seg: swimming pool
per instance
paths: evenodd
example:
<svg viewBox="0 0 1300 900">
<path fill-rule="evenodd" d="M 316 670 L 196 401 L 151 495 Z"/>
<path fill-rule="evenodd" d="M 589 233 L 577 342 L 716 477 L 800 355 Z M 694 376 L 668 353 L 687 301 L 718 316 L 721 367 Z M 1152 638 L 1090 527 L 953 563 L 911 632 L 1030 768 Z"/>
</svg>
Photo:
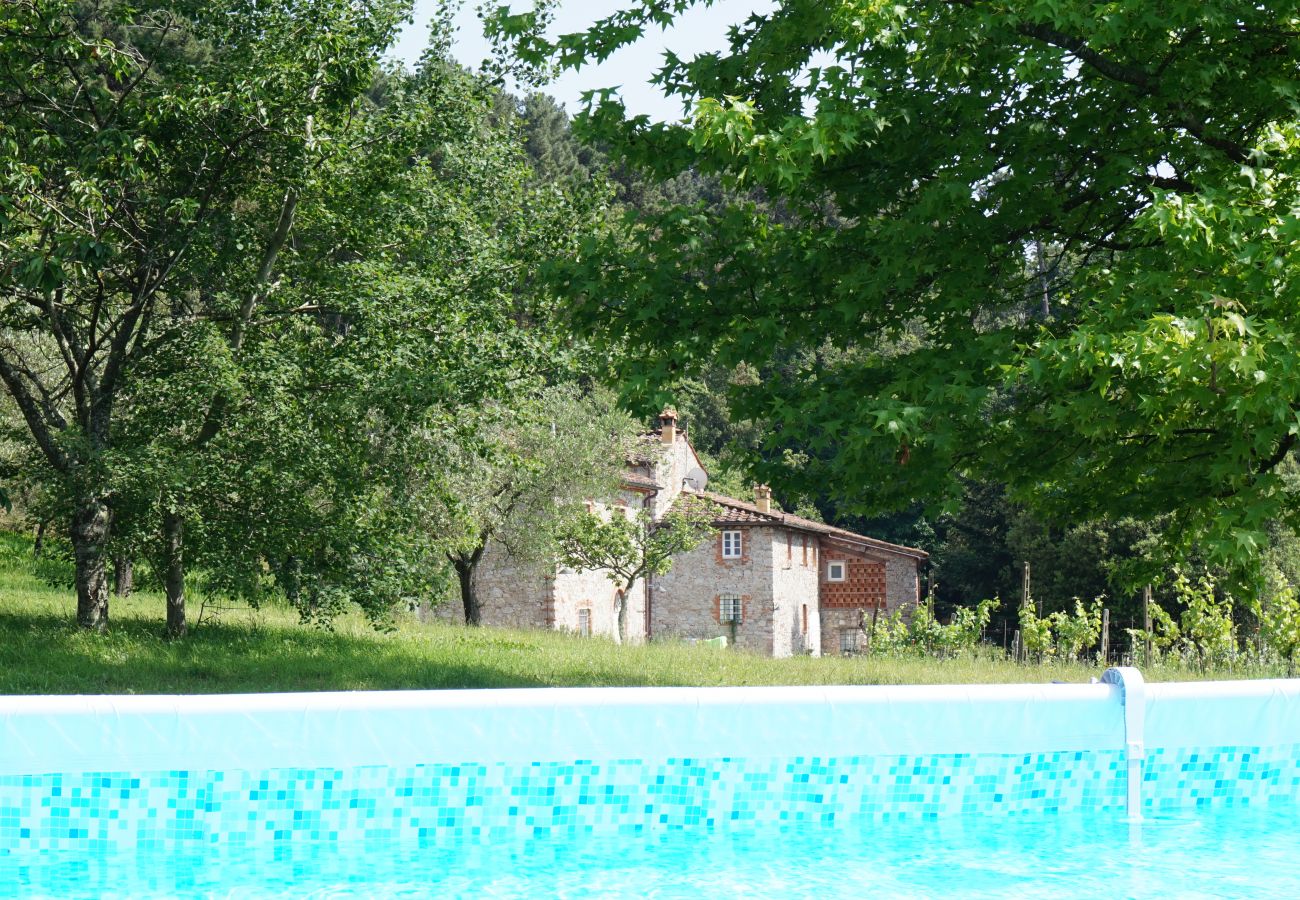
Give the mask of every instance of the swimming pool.
<svg viewBox="0 0 1300 900">
<path fill-rule="evenodd" d="M 1109 684 L 884 688 L 628 689 L 231 696 L 0 699 L 0 890 L 28 896 L 392 896 L 785 896 L 853 890 L 888 896 L 994 895 L 1272 895 L 1299 888 L 1300 688 L 1289 681 L 1147 685 L 1132 671 Z"/>
</svg>

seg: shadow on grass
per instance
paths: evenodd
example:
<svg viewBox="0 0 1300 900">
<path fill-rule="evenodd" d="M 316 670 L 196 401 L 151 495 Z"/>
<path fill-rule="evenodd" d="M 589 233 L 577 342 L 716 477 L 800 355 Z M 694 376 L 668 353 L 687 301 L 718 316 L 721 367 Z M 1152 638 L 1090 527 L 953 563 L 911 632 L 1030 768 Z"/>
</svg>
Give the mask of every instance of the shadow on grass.
<svg viewBox="0 0 1300 900">
<path fill-rule="evenodd" d="M 359 635 L 327 632 L 304 626 L 206 622 L 183 641 L 164 640 L 157 619 L 118 617 L 107 635 L 88 634 L 75 629 L 67 617 L 41 612 L 15 614 L 0 612 L 0 647 L 6 647 L 7 664 L 0 668 L 0 693 L 217 693 L 287 691 L 531 687 L 554 683 L 484 657 L 476 659 L 447 642 L 422 642 L 419 633 Z"/>
</svg>

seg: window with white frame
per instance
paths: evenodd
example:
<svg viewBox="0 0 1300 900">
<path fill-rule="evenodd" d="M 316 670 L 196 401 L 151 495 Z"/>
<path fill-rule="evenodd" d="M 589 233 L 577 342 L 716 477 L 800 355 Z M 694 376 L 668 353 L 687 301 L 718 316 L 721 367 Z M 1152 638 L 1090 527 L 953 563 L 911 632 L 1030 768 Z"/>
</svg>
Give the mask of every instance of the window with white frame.
<svg viewBox="0 0 1300 900">
<path fill-rule="evenodd" d="M 846 563 L 842 561 L 833 561 L 828 563 L 827 568 L 827 580 L 830 582 L 843 582 L 846 578 Z"/>
<path fill-rule="evenodd" d="M 858 642 L 860 631 L 859 629 L 842 629 L 839 633 L 840 654 L 851 654 L 857 652 L 859 644 Z"/>
<path fill-rule="evenodd" d="M 579 635 L 586 637 L 591 635 L 591 609 L 578 609 L 578 626 L 577 630 Z"/>
<path fill-rule="evenodd" d="M 743 616 L 743 604 L 741 596 L 731 595 L 724 595 L 720 597 L 719 610 L 719 618 L 722 623 L 732 623 L 741 624 Z"/>
<path fill-rule="evenodd" d="M 742 555 L 742 532 L 739 530 L 727 530 L 722 532 L 722 557 L 725 559 L 739 559 Z"/>
</svg>

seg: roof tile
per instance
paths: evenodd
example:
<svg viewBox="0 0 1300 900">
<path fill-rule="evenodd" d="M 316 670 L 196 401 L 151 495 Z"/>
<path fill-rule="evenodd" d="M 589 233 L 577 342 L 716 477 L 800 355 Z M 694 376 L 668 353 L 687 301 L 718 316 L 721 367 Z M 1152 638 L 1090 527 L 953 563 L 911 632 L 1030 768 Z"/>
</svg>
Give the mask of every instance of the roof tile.
<svg viewBox="0 0 1300 900">
<path fill-rule="evenodd" d="M 774 525 L 819 534 L 887 552 L 891 552 L 922 559 L 928 558 L 928 553 L 919 549 L 890 543 L 787 513 L 777 512 L 764 513 L 756 505 L 707 491 L 702 491 L 690 496 L 702 496 L 720 508 L 714 522 L 719 525 L 738 524 Z"/>
</svg>

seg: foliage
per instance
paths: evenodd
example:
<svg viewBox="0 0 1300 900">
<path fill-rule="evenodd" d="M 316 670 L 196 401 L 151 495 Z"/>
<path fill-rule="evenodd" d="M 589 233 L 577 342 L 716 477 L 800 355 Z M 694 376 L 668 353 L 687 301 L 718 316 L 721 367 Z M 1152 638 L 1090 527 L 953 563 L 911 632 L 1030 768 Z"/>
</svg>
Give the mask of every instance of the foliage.
<svg viewBox="0 0 1300 900">
<path fill-rule="evenodd" d="M 403 0 L 182 3 L 22 2 L 0 13 L 0 91 L 7 113 L 0 125 L 0 288 L 10 300 L 0 311 L 0 374 L 42 459 L 23 468 L 57 518 L 74 521 L 84 624 L 103 627 L 106 611 L 105 554 L 146 557 L 167 587 L 168 630 L 183 634 L 185 569 L 201 570 L 207 589 L 258 603 L 280 592 L 298 604 L 305 618 L 326 622 L 352 602 L 381 622 L 395 609 L 442 592 L 448 580 L 447 552 L 463 543 L 462 517 L 442 515 L 453 492 L 446 442 L 431 439 L 513 394 L 534 397 L 540 383 L 582 369 L 582 344 L 558 333 L 553 299 L 535 277 L 538 260 L 564 253 L 603 213 L 603 195 L 538 182 L 512 127 L 495 116 L 498 94 L 447 60 L 446 8 L 435 20 L 431 47 L 414 71 L 382 68 L 379 59 L 409 9 Z"/>
<path fill-rule="evenodd" d="M 621 235 L 595 239 L 553 269 L 556 282 L 574 299 L 576 322 L 616 347 L 635 347 L 620 369 L 630 394 L 653 395 L 707 365 L 756 367 L 762 378 L 726 388 L 737 419 L 773 423 L 759 455 L 761 478 L 798 495 L 832 484 L 845 511 L 875 512 L 958 496 L 963 477 L 996 482 L 1056 521 L 1168 517 L 1166 560 L 1196 544 L 1215 563 L 1248 564 L 1264 542 L 1264 521 L 1298 514 L 1278 470 L 1300 438 L 1297 273 L 1300 209 L 1296 4 L 1213 0 L 1154 8 L 1146 2 L 826 4 L 787 0 L 731 30 L 728 49 L 687 60 L 671 56 L 651 80 L 674 96 L 697 100 L 691 120 L 669 125 L 628 116 L 613 90 L 595 91 L 577 126 L 619 161 L 666 181 L 692 170 L 771 200 L 762 207 L 747 194 L 712 207 L 685 204 L 628 218 Z M 523 63 L 574 68 L 604 58 L 695 3 L 629 2 L 584 33 L 544 38 L 545 15 L 499 13 L 491 22 Z M 793 445 L 804 453 L 794 465 L 782 451 Z"/>
<path fill-rule="evenodd" d="M 975 654 L 992 613 L 1001 603 L 996 599 L 985 599 L 975 606 L 958 608 L 948 624 L 942 624 L 935 618 L 930 603 L 923 602 L 906 611 L 901 606 L 888 616 L 873 623 L 863 622 L 869 634 L 868 652 L 879 655 L 914 655 L 952 658 Z"/>
<path fill-rule="evenodd" d="M 971 651 L 978 645 L 994 611 L 1000 606 L 1000 599 L 993 598 L 980 601 L 975 607 L 962 607 L 957 609 L 945 629 L 945 645 L 946 655 L 958 655 L 963 652 Z"/>
<path fill-rule="evenodd" d="M 1053 655 L 1055 644 L 1052 627 L 1055 623 L 1051 616 L 1037 617 L 1032 602 L 1022 603 L 1019 612 L 1019 624 L 1021 644 L 1026 658 L 1041 661 Z"/>
<path fill-rule="evenodd" d="M 1294 590 L 1288 588 L 1278 593 L 1266 604 L 1256 603 L 1254 610 L 1259 623 L 1260 633 L 1266 648 L 1286 663 L 1289 675 L 1294 675 L 1297 651 L 1300 651 L 1300 603 Z"/>
<path fill-rule="evenodd" d="M 433 522 L 445 536 L 443 549 L 460 576 L 461 596 L 467 623 L 478 624 L 479 613 L 473 574 L 489 542 L 495 540 L 516 560 L 547 565 L 556 557 L 559 529 L 566 526 L 564 511 L 589 499 L 615 496 L 635 441 L 636 423 L 613 405 L 613 398 L 603 391 L 587 394 L 567 383 L 517 395 L 509 401 L 488 403 L 462 411 L 455 425 L 426 436 L 442 468 L 432 506 Z"/>
<path fill-rule="evenodd" d="M 685 495 L 658 521 L 652 520 L 647 511 L 615 508 L 601 513 L 591 510 L 578 511 L 568 518 L 560 531 L 559 547 L 561 564 L 578 571 L 605 570 L 608 578 L 617 586 L 616 600 L 619 642 L 626 641 L 627 594 L 637 582 L 649 576 L 664 574 L 670 570 L 675 556 L 695 549 L 715 531 L 713 523 L 715 511 L 709 502 Z"/>
<path fill-rule="evenodd" d="M 1134 649 L 1134 658 L 1144 664 L 1150 664 L 1137 656 L 1139 647 L 1144 647 L 1149 643 L 1156 659 L 1177 645 L 1181 636 L 1179 625 L 1168 612 L 1153 600 L 1147 608 L 1151 621 L 1151 629 L 1137 628 L 1127 629 Z"/>
<path fill-rule="evenodd" d="M 1040 666 L 1021 666 L 995 655 L 971 654 L 944 660 L 905 654 L 872 654 L 849 658 L 793 658 L 776 660 L 743 651 L 720 653 L 706 646 L 656 642 L 642 647 L 616 646 L 609 641 L 548 632 L 417 624 L 409 615 L 398 616 L 393 631 L 377 632 L 354 610 L 339 616 L 330 632 L 298 627 L 297 611 L 278 602 L 208 613 L 185 642 L 163 641 L 155 625 L 161 596 L 147 591 L 116 601 L 114 630 L 107 636 L 82 635 L 66 628 L 67 592 L 50 587 L 32 574 L 31 537 L 0 531 L 0 646 L 6 647 L 5 664 L 0 670 L 0 694 L 185 693 L 630 685 L 923 684 L 1066 681 L 1082 682 L 1101 673 L 1098 667 L 1052 660 Z M 1281 676 L 1287 668 L 1266 661 L 1202 672 L 1171 658 L 1143 670 L 1148 681 Z"/>
<path fill-rule="evenodd" d="M 1062 611 L 1055 611 L 1050 617 L 1052 630 L 1055 636 L 1054 647 L 1057 657 L 1076 661 L 1088 649 L 1097 644 L 1101 633 L 1102 617 L 1102 598 L 1096 598 L 1090 607 L 1086 607 L 1082 601 L 1076 598 L 1074 611 L 1072 615 Z"/>
<path fill-rule="evenodd" d="M 1193 658 L 1202 669 L 1210 665 L 1224 665 L 1236 655 L 1236 630 L 1232 614 L 1233 598 L 1225 593 L 1220 595 L 1213 580 L 1207 575 L 1201 575 L 1194 582 L 1180 570 L 1174 577 L 1174 589 L 1184 608 L 1180 618 L 1180 630 L 1185 652 Z"/>
<path fill-rule="evenodd" d="M 399 0 L 334 0 L 207 3 L 21 0 L 0 12 L 0 206 L 0 296 L 0 376 L 51 476 L 47 485 L 67 503 L 77 568 L 78 622 L 102 630 L 108 621 L 104 561 L 116 495 L 137 470 L 156 475 L 175 468 L 165 460 L 143 459 L 116 439 L 127 391 L 142 368 L 187 362 L 203 390 L 155 416 L 184 421 L 198 409 L 206 426 L 219 424 L 230 402 L 231 375 L 252 318 L 274 304 L 276 270 L 304 196 L 321 192 L 336 160 L 357 156 L 357 107 L 406 11 Z M 313 40 L 302 40 L 303 16 L 311 16 Z"/>
</svg>

